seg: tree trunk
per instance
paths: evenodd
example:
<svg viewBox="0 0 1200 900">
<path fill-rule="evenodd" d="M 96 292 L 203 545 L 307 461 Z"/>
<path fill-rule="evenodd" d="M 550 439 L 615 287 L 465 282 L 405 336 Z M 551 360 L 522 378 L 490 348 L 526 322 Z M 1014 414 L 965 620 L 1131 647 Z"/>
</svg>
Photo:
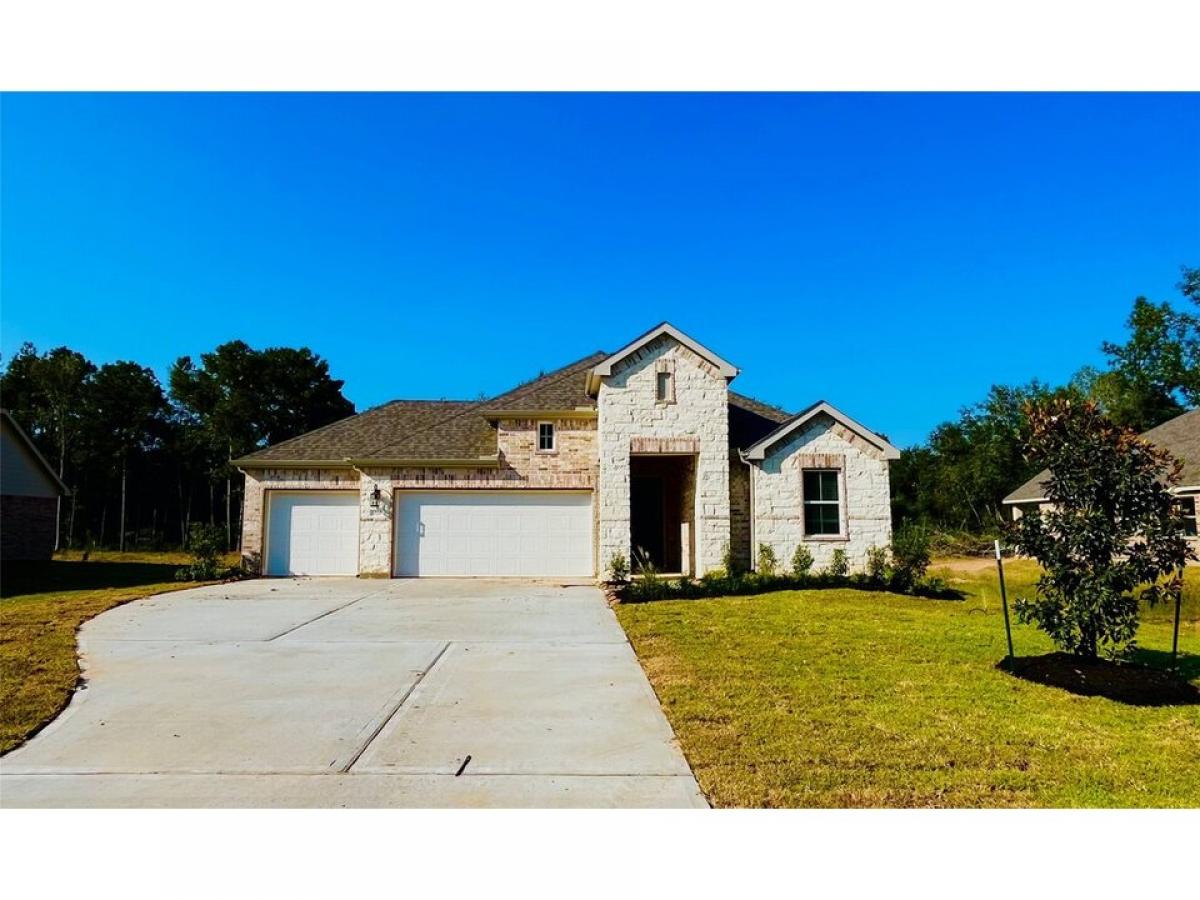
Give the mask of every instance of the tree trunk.
<svg viewBox="0 0 1200 900">
<path fill-rule="evenodd" d="M 211 474 L 208 480 L 209 498 L 209 524 L 211 525 L 215 524 L 214 483 Z"/>
<path fill-rule="evenodd" d="M 77 486 L 72 490 L 71 501 L 71 505 L 68 528 L 68 547 L 73 547 L 75 543 L 73 539 L 77 504 L 78 488 Z"/>
<path fill-rule="evenodd" d="M 107 508 L 107 503 L 106 501 L 102 508 L 102 514 L 100 522 L 99 539 L 99 547 L 103 548 L 104 542 L 106 520 Z"/>
<path fill-rule="evenodd" d="M 126 485 L 126 472 L 127 468 L 126 461 L 123 457 L 122 461 L 121 480 L 120 530 L 119 537 L 119 550 L 124 553 L 125 547 Z"/>
<path fill-rule="evenodd" d="M 231 549 L 232 537 L 231 502 L 231 477 L 227 474 L 225 489 L 225 515 L 226 537 L 226 549 L 227 553 Z"/>
<path fill-rule="evenodd" d="M 62 498 L 60 494 L 56 499 L 56 509 L 55 526 L 54 551 L 60 550 L 61 522 L 61 512 Z M 63 478 L 65 470 L 65 431 L 63 423 L 60 419 L 60 452 L 58 474 L 60 480 Z"/>
</svg>

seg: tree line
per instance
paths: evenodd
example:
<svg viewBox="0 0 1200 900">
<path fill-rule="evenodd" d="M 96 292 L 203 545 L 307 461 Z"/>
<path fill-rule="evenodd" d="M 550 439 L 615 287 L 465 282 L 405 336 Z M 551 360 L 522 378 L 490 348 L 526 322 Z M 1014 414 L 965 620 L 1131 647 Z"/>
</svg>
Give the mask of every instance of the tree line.
<svg viewBox="0 0 1200 900">
<path fill-rule="evenodd" d="M 924 443 L 907 449 L 891 467 L 894 524 L 919 524 L 941 529 L 992 534 L 1007 517 L 1001 502 L 1005 496 L 1044 468 L 1044 461 L 1024 455 L 1028 425 L 1024 411 L 1025 405 L 1063 399 L 1091 400 L 1112 423 L 1143 432 L 1200 404 L 1200 268 L 1184 267 L 1178 288 L 1184 301 L 1183 308 L 1138 297 L 1128 318 L 1128 339 L 1122 343 L 1105 342 L 1102 347 L 1106 363 L 1105 368 L 1082 367 L 1065 385 L 1051 386 L 1036 380 L 1017 386 L 994 385 L 983 400 L 962 409 L 957 419 L 939 424 Z"/>
<path fill-rule="evenodd" d="M 274 347 L 257 351 L 242 341 L 230 341 L 194 360 L 188 355 L 175 360 L 165 387 L 150 368 L 128 360 L 96 365 L 79 352 L 64 346 L 40 352 L 30 343 L 23 344 L 0 373 L 0 402 L 24 429 L 72 492 L 59 506 L 58 547 L 155 548 L 186 546 L 192 522 L 224 525 L 226 546 L 232 550 L 240 539 L 242 479 L 230 461 L 255 450 L 354 414 L 354 405 L 342 394 L 343 381 L 331 378 L 327 362 L 307 348 Z"/>
</svg>

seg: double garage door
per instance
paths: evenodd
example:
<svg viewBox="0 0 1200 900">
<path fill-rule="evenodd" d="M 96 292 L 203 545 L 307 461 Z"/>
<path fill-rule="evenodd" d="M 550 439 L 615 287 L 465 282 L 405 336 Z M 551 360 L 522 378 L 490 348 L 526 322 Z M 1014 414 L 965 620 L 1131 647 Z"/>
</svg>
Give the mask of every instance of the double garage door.
<svg viewBox="0 0 1200 900">
<path fill-rule="evenodd" d="M 395 574 L 405 576 L 539 576 L 588 577 L 592 575 L 592 496 L 584 492 L 518 492 L 466 491 L 458 492 L 397 492 L 395 496 L 394 557 Z M 326 575 L 358 573 L 358 492 L 277 492 L 271 492 L 267 539 L 267 573 L 275 575 Z"/>
</svg>

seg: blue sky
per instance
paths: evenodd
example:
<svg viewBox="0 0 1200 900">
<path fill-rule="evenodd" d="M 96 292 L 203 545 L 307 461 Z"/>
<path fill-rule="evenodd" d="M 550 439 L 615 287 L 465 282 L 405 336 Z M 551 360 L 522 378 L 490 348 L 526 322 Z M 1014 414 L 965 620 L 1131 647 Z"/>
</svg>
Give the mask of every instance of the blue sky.
<svg viewBox="0 0 1200 900">
<path fill-rule="evenodd" d="M 1180 264 L 1200 265 L 1200 95 L 246 95 L 5 95 L 2 108 L 2 244 L 0 248 L 0 349 L 6 359 L 23 342 L 76 347 L 98 363 L 133 358 L 164 376 L 172 360 L 239 337 L 256 346 L 307 345 L 326 358 L 359 409 L 397 397 L 471 397 L 494 392 L 599 349 L 613 349 L 665 318 L 743 369 L 734 388 L 793 410 L 823 398 L 906 446 L 998 383 L 1066 380 L 1079 366 L 1101 362 L 1100 341 L 1120 338 L 1134 296 L 1173 299 Z"/>
</svg>

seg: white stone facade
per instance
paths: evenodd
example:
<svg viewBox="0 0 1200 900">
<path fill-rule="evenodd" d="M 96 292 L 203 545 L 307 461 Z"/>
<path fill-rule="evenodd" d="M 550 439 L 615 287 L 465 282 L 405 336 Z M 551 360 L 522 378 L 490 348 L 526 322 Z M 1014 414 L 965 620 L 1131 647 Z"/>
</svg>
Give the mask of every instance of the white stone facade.
<svg viewBox="0 0 1200 900">
<path fill-rule="evenodd" d="M 638 438 L 692 438 L 696 441 L 694 512 L 695 574 L 719 567 L 723 550 L 730 538 L 728 415 L 728 393 L 726 380 L 714 366 L 674 339 L 664 335 L 650 342 L 620 362 L 602 382 L 598 394 L 599 420 L 599 480 L 597 505 L 599 510 L 599 567 L 603 573 L 616 553 L 629 557 L 631 551 L 630 512 L 630 455 L 632 443 Z M 657 372 L 673 370 L 673 398 L 665 402 L 656 400 Z"/>
<path fill-rule="evenodd" d="M 852 571 L 864 569 L 869 548 L 890 546 L 891 540 L 891 520 L 889 466 L 883 452 L 827 415 L 821 415 L 768 450 L 764 461 L 753 464 L 751 489 L 753 558 L 757 558 L 759 544 L 771 545 L 782 567 L 787 568 L 798 544 L 804 543 L 812 553 L 816 570 L 828 566 L 835 549 L 845 550 Z M 840 485 L 842 534 L 837 536 L 806 536 L 804 532 L 802 473 L 805 468 L 836 469 L 841 472 Z"/>
<path fill-rule="evenodd" d="M 496 457 L 449 462 L 444 466 L 401 462 L 301 468 L 302 463 L 247 467 L 242 536 L 243 560 L 249 571 L 260 571 L 265 554 L 264 520 L 270 490 L 356 491 L 359 498 L 358 572 L 362 576 L 383 577 L 393 574 L 395 501 L 397 492 L 439 490 L 564 490 L 593 492 L 593 558 L 595 575 L 602 578 L 618 553 L 631 563 L 631 457 L 658 460 L 635 463 L 633 475 L 644 477 L 667 458 L 688 458 L 683 483 L 669 506 L 679 518 L 663 518 L 665 533 L 679 527 L 682 571 L 697 576 L 721 566 L 727 547 L 736 565 L 752 565 L 762 544 L 769 544 L 785 568 L 798 544 L 809 546 L 817 568 L 828 567 L 835 549 L 844 549 L 853 570 L 863 569 L 870 547 L 887 547 L 891 540 L 889 458 L 895 458 L 895 448 L 826 405 L 784 425 L 783 437 L 774 445 L 754 444 L 749 465 L 741 452 L 750 448 L 730 446 L 730 405 L 728 381 L 738 371 L 675 331 L 648 335 L 587 373 L 587 396 L 595 398 L 595 410 L 579 405 L 557 410 L 518 412 L 488 420 L 495 430 Z M 805 468 L 832 468 L 839 472 L 842 529 L 838 536 L 805 536 L 802 473 Z M 539 420 L 555 422 L 554 449 L 539 450 L 537 439 Z M 766 432 L 784 416 L 764 421 Z"/>
</svg>

